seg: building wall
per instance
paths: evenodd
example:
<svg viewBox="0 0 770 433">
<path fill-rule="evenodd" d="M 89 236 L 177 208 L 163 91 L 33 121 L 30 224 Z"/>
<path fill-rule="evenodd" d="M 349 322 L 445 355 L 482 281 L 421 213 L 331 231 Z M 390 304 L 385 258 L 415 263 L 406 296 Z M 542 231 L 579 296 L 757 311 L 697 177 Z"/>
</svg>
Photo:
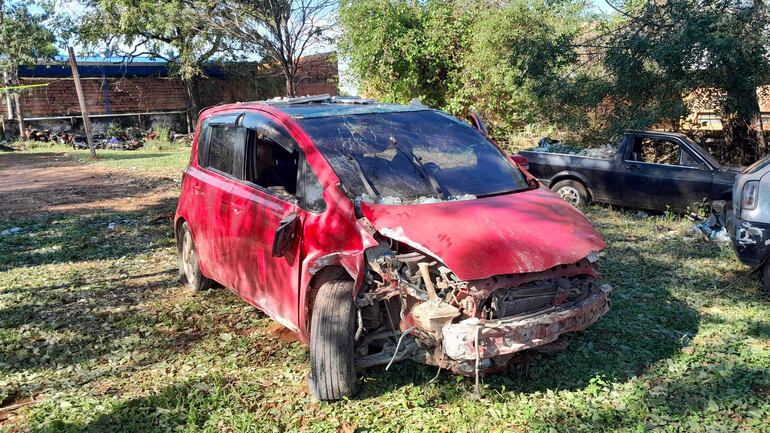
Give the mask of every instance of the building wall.
<svg viewBox="0 0 770 433">
<path fill-rule="evenodd" d="M 175 78 L 151 78 L 94 79 L 86 78 L 81 80 L 87 109 L 90 114 L 100 114 L 183 110 L 187 107 L 186 90 L 181 81 Z M 36 117 L 63 116 L 79 114 L 80 110 L 74 84 L 71 79 L 57 79 L 21 78 L 21 84 L 41 84 L 48 83 L 48 87 L 34 88 L 23 92 L 21 96 L 22 112 L 25 118 Z"/>
<path fill-rule="evenodd" d="M 85 77 L 81 78 L 87 109 L 90 114 L 112 114 L 186 110 L 188 106 L 187 90 L 183 82 L 177 77 L 134 77 L 111 78 Z M 252 68 L 224 78 L 207 78 L 195 80 L 195 89 L 200 107 L 224 103 L 267 99 L 284 94 L 283 77 L 272 72 L 266 73 Z M 72 78 L 48 78 L 40 76 L 34 78 L 20 77 L 21 84 L 49 84 L 45 87 L 27 89 L 20 94 L 23 118 L 32 118 L 79 115 L 80 109 Z M 308 56 L 298 83 L 297 95 L 326 94 L 337 95 L 337 72 L 336 57 L 332 54 Z M 0 98 L 0 115 L 7 113 L 5 98 Z"/>
</svg>

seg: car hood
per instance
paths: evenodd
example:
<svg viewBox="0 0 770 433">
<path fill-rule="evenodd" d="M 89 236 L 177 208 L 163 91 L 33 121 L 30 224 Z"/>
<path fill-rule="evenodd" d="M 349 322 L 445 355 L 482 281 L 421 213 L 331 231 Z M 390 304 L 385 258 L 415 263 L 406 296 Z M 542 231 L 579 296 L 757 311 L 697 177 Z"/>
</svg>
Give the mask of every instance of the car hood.
<svg viewBox="0 0 770 433">
<path fill-rule="evenodd" d="M 584 215 L 548 190 L 542 187 L 535 190 L 465 201 L 449 201 L 429 204 L 395 205 L 360 203 L 362 213 L 381 234 L 429 254 L 442 262 L 463 280 L 475 280 L 500 275 L 543 271 L 557 265 L 574 263 L 605 247 L 604 241 Z"/>
</svg>

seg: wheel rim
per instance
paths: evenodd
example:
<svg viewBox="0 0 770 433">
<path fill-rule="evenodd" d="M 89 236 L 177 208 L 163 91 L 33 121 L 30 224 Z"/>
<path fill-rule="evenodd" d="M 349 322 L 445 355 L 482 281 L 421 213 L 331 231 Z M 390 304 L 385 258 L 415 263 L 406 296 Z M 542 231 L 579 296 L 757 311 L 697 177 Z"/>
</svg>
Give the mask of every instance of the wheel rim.
<svg viewBox="0 0 770 433">
<path fill-rule="evenodd" d="M 561 198 L 574 206 L 580 205 L 580 195 L 576 188 L 569 186 L 565 186 L 558 189 L 557 195 Z"/>
<path fill-rule="evenodd" d="M 185 231 L 183 239 L 182 252 L 182 261 L 183 269 L 185 276 L 186 280 L 189 282 L 193 281 L 194 273 L 194 256 L 195 254 L 192 240 L 191 235 L 189 231 Z"/>
</svg>

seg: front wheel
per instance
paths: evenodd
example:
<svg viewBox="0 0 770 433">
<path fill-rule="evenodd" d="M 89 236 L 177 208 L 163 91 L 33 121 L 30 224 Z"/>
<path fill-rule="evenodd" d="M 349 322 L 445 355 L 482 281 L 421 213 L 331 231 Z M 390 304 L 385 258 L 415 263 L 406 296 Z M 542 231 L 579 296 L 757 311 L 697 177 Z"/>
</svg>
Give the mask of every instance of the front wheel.
<svg viewBox="0 0 770 433">
<path fill-rule="evenodd" d="M 358 388 L 355 366 L 354 339 L 356 328 L 356 307 L 352 298 L 353 282 L 345 280 L 334 280 L 322 285 L 315 298 L 312 314 L 310 334 L 310 368 L 309 387 L 313 395 L 320 400 L 337 400 L 354 394 Z"/>
<path fill-rule="evenodd" d="M 586 189 L 582 183 L 572 180 L 563 180 L 550 187 L 559 197 L 576 207 L 581 207 L 587 205 L 589 201 L 589 196 Z"/>
</svg>

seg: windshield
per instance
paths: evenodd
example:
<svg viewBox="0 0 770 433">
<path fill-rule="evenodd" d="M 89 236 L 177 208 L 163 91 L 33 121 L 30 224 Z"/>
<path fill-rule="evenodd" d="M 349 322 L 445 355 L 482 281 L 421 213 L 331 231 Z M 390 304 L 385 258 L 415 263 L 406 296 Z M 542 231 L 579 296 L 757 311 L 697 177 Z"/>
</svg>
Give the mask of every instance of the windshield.
<svg viewBox="0 0 770 433">
<path fill-rule="evenodd" d="M 442 200 L 465 199 L 512 192 L 529 188 L 523 175 L 500 150 L 470 126 L 438 111 L 425 111 L 368 114 L 299 119 L 297 120 L 335 170 L 347 194 L 353 199 L 383 203 L 426 202 Z"/>
</svg>

